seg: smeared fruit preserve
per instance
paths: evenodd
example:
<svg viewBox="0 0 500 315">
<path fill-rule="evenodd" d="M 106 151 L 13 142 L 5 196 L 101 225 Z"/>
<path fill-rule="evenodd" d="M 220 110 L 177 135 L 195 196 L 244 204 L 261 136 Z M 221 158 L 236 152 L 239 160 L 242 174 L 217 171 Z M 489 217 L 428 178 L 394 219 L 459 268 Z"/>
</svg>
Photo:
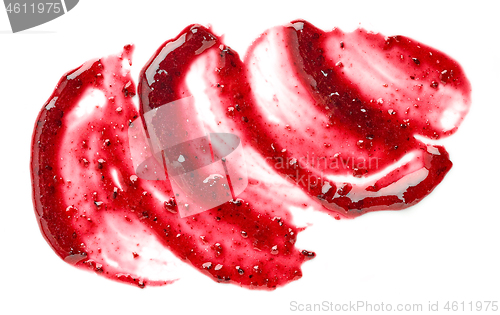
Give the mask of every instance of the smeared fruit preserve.
<svg viewBox="0 0 500 315">
<path fill-rule="evenodd" d="M 305 260 L 315 257 L 315 253 L 294 246 L 300 229 L 293 224 L 289 207 L 307 204 L 331 213 L 335 218 L 351 218 L 373 210 L 397 210 L 413 205 L 430 193 L 452 166 L 444 147 L 426 143 L 426 139 L 436 140 L 453 134 L 466 114 L 470 104 L 470 85 L 459 65 L 441 52 L 402 36 L 386 37 L 360 29 L 351 33 L 336 30 L 324 32 L 304 21 L 295 21 L 289 25 L 270 29 L 252 44 L 244 60 L 207 28 L 197 25 L 188 26 L 175 38 L 162 45 L 142 70 L 137 89 L 128 69 L 131 64 L 132 46 L 126 46 L 122 54 L 90 61 L 63 76 L 38 116 L 33 137 L 31 168 L 35 209 L 42 233 L 57 254 L 68 263 L 92 270 L 105 277 L 137 285 L 160 285 L 176 281 L 177 260 L 184 261 L 216 281 L 233 283 L 249 288 L 272 289 L 302 277 L 301 266 Z M 162 106 L 189 99 L 201 119 L 175 107 L 171 116 L 179 130 L 195 134 L 201 130 L 207 134 L 225 133 L 237 135 L 243 145 L 245 167 L 232 173 L 244 172 L 248 177 L 248 187 L 238 195 L 231 189 L 231 200 L 209 210 L 184 217 L 179 216 L 179 204 L 166 171 L 153 180 L 140 177 L 132 158 L 148 152 L 150 144 L 132 146 L 129 131 L 149 114 Z M 212 185 L 223 176 L 208 176 L 205 183 Z M 138 97 L 140 105 L 137 110 L 132 100 Z M 152 131 L 143 123 L 145 136 Z M 185 157 L 179 156 L 178 163 L 184 163 Z"/>
</svg>

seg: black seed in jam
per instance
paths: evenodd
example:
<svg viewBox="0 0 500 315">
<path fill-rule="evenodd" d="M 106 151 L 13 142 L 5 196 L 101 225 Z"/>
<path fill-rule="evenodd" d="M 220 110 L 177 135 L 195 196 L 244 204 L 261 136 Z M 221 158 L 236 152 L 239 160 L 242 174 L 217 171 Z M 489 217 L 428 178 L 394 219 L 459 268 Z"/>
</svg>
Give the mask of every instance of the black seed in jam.
<svg viewBox="0 0 500 315">
<path fill-rule="evenodd" d="M 103 159 L 99 159 L 98 162 L 98 169 L 102 169 L 105 162 Z"/>
<path fill-rule="evenodd" d="M 241 266 L 236 266 L 236 268 L 239 274 L 242 275 L 244 274 L 244 270 L 241 268 L 239 267 Z"/>
<path fill-rule="evenodd" d="M 164 202 L 164 206 L 166 210 L 172 213 L 176 214 L 178 212 L 177 209 L 177 205 L 175 200 L 173 197 L 168 200 Z"/>
<path fill-rule="evenodd" d="M 308 258 L 314 258 L 316 256 L 315 252 L 308 251 L 306 250 L 302 250 L 302 255 L 306 256 Z"/>
</svg>

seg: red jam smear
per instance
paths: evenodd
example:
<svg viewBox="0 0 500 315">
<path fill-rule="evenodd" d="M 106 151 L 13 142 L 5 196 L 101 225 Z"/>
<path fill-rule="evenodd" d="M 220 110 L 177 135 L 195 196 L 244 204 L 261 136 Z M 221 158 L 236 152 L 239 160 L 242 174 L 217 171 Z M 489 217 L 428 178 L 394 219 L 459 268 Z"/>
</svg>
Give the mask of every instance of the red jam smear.
<svg viewBox="0 0 500 315">
<path fill-rule="evenodd" d="M 251 186 L 235 200 L 205 212 L 181 219 L 169 181 L 148 181 L 137 177 L 132 164 L 127 132 L 128 125 L 140 115 L 130 98 L 135 94 L 133 82 L 128 73 L 121 75 L 123 61 L 129 62 L 131 47 L 126 47 L 123 56 L 113 56 L 89 62 L 63 76 L 38 118 L 33 139 L 32 168 L 35 208 L 43 235 L 59 256 L 68 262 L 83 268 L 88 268 L 108 278 L 143 286 L 165 284 L 176 279 L 151 279 L 143 275 L 144 268 L 168 268 L 169 260 L 145 256 L 150 251 L 170 251 L 183 261 L 191 265 L 218 282 L 228 282 L 251 288 L 275 288 L 302 277 L 300 265 L 312 255 L 294 247 L 299 229 L 292 224 L 290 215 L 281 201 L 262 194 Z"/>
<path fill-rule="evenodd" d="M 249 97 L 255 101 L 242 108 L 234 117 L 247 141 L 258 143 L 254 145 L 276 171 L 295 183 L 326 208 L 344 217 L 355 217 L 370 211 L 381 210 L 398 210 L 413 205 L 429 194 L 442 180 L 452 164 L 444 147 L 426 143 L 428 139 L 436 140 L 454 133 L 470 107 L 470 85 L 459 64 L 439 51 L 402 36 L 386 37 L 359 29 L 351 33 L 345 33 L 338 29 L 326 33 L 305 21 L 296 21 L 287 26 L 276 27 L 265 32 L 251 47 L 245 61 L 248 79 L 253 88 Z"/>
<path fill-rule="evenodd" d="M 134 106 L 135 86 L 127 68 L 131 63 L 132 46 L 126 46 L 122 54 L 88 62 L 63 76 L 38 117 L 33 137 L 31 168 L 35 209 L 42 233 L 57 254 L 67 262 L 109 278 L 139 286 L 167 284 L 176 280 L 177 259 L 187 263 L 216 281 L 231 283 L 250 288 L 273 289 L 302 277 L 301 264 L 316 253 L 294 247 L 299 229 L 293 223 L 288 208 L 312 203 L 338 218 L 358 216 L 369 211 L 402 209 L 416 203 L 430 193 L 452 166 L 444 147 L 425 142 L 448 136 L 456 130 L 470 106 L 470 85 L 459 65 L 441 52 L 401 36 L 387 38 L 361 30 L 350 33 L 340 31 L 324 32 L 302 20 L 289 25 L 270 29 L 253 43 L 244 61 L 208 29 L 198 25 L 190 25 L 175 38 L 163 44 L 142 70 L 138 86 L 139 110 Z M 181 218 L 169 180 L 146 180 L 137 176 L 128 139 L 129 124 L 157 107 L 191 96 L 202 115 L 201 123 L 206 133 L 233 133 L 240 137 L 244 146 L 249 186 L 236 199 L 199 214 Z M 192 125 L 177 121 L 180 127 L 191 133 Z"/>
</svg>

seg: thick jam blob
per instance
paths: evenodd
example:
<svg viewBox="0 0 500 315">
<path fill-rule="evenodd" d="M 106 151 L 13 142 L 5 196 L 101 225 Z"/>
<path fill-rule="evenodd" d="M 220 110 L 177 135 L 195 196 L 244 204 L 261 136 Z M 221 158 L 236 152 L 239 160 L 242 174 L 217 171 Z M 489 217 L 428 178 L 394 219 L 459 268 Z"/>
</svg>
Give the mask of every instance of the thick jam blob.
<svg viewBox="0 0 500 315">
<path fill-rule="evenodd" d="M 388 38 L 361 30 L 350 33 L 340 31 L 324 32 L 302 20 L 286 26 L 273 28 L 263 34 L 252 45 L 244 61 L 207 28 L 197 25 L 188 26 L 175 38 L 163 44 L 144 67 L 140 75 L 137 92 L 130 71 L 132 47 L 126 46 L 122 55 L 90 61 L 63 76 L 38 117 L 33 137 L 31 168 L 35 209 L 42 233 L 57 254 L 67 262 L 109 278 L 139 286 L 167 284 L 177 279 L 178 262 L 184 261 L 218 282 L 227 282 L 250 288 L 272 289 L 302 277 L 301 264 L 316 253 L 294 247 L 299 229 L 293 223 L 288 207 L 309 204 L 339 217 L 354 217 L 369 211 L 402 209 L 416 203 L 430 193 L 452 166 L 444 147 L 425 143 L 453 134 L 470 106 L 470 85 L 458 64 L 442 53 L 402 36 Z M 178 104 L 187 100 L 193 112 L 186 113 L 185 107 L 173 107 L 168 121 L 187 134 L 229 133 L 240 137 L 246 166 L 240 170 L 248 176 L 248 187 L 230 201 L 206 211 L 185 217 L 179 215 L 180 207 L 167 173 L 154 180 L 141 177 L 133 158 L 147 153 L 149 143 L 137 146 L 131 145 L 130 130 L 142 122 L 146 136 L 150 133 L 144 117 L 167 104 Z M 139 97 L 139 110 L 131 101 Z"/>
</svg>

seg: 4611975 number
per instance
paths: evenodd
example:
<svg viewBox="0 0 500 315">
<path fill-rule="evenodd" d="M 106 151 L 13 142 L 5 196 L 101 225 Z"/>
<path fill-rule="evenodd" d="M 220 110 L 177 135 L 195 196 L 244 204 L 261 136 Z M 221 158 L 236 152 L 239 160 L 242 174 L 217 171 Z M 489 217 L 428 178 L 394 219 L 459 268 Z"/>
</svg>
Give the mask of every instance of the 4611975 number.
<svg viewBox="0 0 500 315">
<path fill-rule="evenodd" d="M 61 3 L 36 3 L 38 4 L 33 3 L 29 4 L 25 3 L 9 3 L 6 8 L 7 12 L 10 13 L 20 14 L 33 13 L 43 14 L 46 13 L 52 13 L 59 14 L 62 10 Z"/>
<path fill-rule="evenodd" d="M 476 312 L 486 312 L 490 311 L 495 312 L 499 310 L 498 301 L 478 301 L 474 302 L 470 301 L 471 302 L 461 301 L 447 301 L 443 308 L 444 310 L 453 312 L 457 311 Z"/>
</svg>

